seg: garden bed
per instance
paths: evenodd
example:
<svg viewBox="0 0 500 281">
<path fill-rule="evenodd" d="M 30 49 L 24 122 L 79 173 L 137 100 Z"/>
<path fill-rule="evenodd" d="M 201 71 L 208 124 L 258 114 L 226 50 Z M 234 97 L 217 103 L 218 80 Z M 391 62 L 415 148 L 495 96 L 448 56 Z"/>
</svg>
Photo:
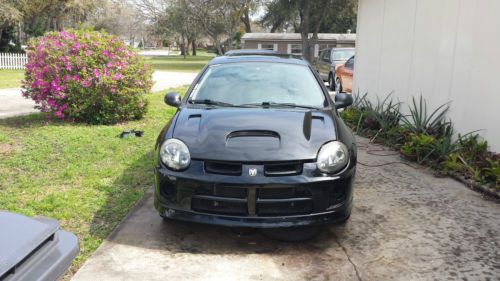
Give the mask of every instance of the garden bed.
<svg viewBox="0 0 500 281">
<path fill-rule="evenodd" d="M 345 121 L 357 134 L 370 138 L 372 142 L 388 146 L 398 151 L 403 158 L 431 168 L 438 174 L 452 177 L 475 189 L 500 198 L 500 154 L 488 151 L 488 143 L 477 134 L 473 132 L 462 135 L 454 132 L 452 122 L 445 117 L 449 109 L 449 104 L 444 104 L 432 110 L 428 110 L 425 100 L 414 98 L 412 104 L 406 105 L 391 100 L 390 95 L 383 100 L 379 100 L 375 103 L 369 100 L 366 93 L 364 96 L 355 95 L 353 106 L 341 112 L 341 116 Z M 404 116 L 401 110 L 401 106 L 407 106 L 409 114 Z"/>
</svg>

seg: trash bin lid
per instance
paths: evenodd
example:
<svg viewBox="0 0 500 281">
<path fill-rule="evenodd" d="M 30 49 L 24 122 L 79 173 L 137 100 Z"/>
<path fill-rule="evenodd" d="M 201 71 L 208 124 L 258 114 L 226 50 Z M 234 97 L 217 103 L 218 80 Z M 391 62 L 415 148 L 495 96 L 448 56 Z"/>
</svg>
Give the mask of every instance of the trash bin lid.
<svg viewBox="0 0 500 281">
<path fill-rule="evenodd" d="M 55 232 L 59 230 L 59 223 L 55 220 L 43 218 L 38 218 L 34 219 L 21 215 L 3 211 L 0 211 L 0 276 L 2 276 L 19 263 L 48 239 L 50 239 Z"/>
</svg>

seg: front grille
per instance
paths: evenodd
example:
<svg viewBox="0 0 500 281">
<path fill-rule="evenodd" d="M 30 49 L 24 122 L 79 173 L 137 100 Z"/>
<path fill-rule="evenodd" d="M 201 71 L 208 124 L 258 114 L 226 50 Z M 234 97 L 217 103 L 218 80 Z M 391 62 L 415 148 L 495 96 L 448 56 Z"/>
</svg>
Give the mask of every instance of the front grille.
<svg viewBox="0 0 500 281">
<path fill-rule="evenodd" d="M 263 200 L 257 200 L 257 214 L 261 216 L 266 216 L 289 215 L 297 215 L 311 213 L 313 210 L 313 202 L 312 198 L 295 198 L 288 200 L 275 200 L 271 199 Z"/>
<path fill-rule="evenodd" d="M 240 176 L 242 172 L 242 164 L 240 163 L 225 162 L 213 161 L 205 161 L 204 164 L 204 168 L 207 173 L 219 174 L 228 175 Z"/>
<path fill-rule="evenodd" d="M 260 199 L 287 199 L 297 197 L 312 197 L 311 194 L 310 190 L 306 188 L 259 188 L 258 190 L 257 197 Z"/>
<path fill-rule="evenodd" d="M 192 201 L 192 209 L 196 211 L 212 213 L 220 214 L 235 215 L 247 215 L 247 199 L 226 199 L 222 197 L 200 196 L 193 196 Z"/>
<path fill-rule="evenodd" d="M 257 190 L 256 207 L 256 213 L 260 216 L 294 215 L 305 214 L 313 212 L 314 208 L 312 194 L 308 188 L 260 188 Z"/>
<path fill-rule="evenodd" d="M 216 214 L 237 215 L 248 215 L 247 209 L 248 207 L 247 195 L 248 189 L 243 187 L 238 187 L 220 184 L 213 184 L 209 186 L 200 186 L 195 188 L 191 203 L 191 208 L 196 211 Z"/>
<path fill-rule="evenodd" d="M 302 173 L 302 168 L 303 166 L 301 162 L 287 162 L 283 163 L 279 163 L 265 164 L 264 167 L 264 175 L 267 176 L 286 176 L 297 175 Z"/>
<path fill-rule="evenodd" d="M 191 203 L 191 209 L 199 212 L 224 215 L 266 217 L 273 217 L 297 215 L 301 215 L 324 211 L 345 201 L 348 194 L 346 192 L 350 182 L 350 178 L 303 185 L 294 187 L 280 186 L 267 187 L 243 185 L 208 183 L 194 186 Z"/>
<path fill-rule="evenodd" d="M 302 173 L 303 167 L 303 163 L 295 161 L 293 162 L 264 163 L 263 166 L 264 175 L 270 177 L 287 176 L 298 175 Z M 215 174 L 228 175 L 237 176 L 241 176 L 242 174 L 243 163 L 239 162 L 235 162 L 213 161 L 209 160 L 204 162 L 204 166 L 205 172 Z"/>
</svg>

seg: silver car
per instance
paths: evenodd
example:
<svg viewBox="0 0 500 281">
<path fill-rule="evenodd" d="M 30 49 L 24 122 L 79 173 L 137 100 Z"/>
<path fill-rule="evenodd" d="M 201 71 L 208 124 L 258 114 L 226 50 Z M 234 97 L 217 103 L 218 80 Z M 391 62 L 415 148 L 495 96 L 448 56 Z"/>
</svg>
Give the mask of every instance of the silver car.
<svg viewBox="0 0 500 281">
<path fill-rule="evenodd" d="M 355 48 L 328 48 L 320 51 L 319 56 L 314 66 L 320 75 L 323 81 L 328 81 L 330 90 L 335 91 L 335 78 L 336 69 L 340 66 L 344 64 L 347 60 L 355 54 Z"/>
</svg>

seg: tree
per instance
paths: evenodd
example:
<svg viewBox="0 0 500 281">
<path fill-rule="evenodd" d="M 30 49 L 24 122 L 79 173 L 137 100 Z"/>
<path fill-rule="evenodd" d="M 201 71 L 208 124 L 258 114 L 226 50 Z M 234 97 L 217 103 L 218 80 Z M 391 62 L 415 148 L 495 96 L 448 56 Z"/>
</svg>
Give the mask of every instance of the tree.
<svg viewBox="0 0 500 281">
<path fill-rule="evenodd" d="M 274 1 L 268 1 L 265 5 L 266 12 L 259 21 L 262 26 L 268 28 L 272 34 L 273 33 L 279 30 L 285 29 L 293 27 L 294 31 L 298 29 L 297 22 L 298 12 L 297 8 L 290 4 L 295 4 L 287 0 L 276 0 Z"/>
<path fill-rule="evenodd" d="M 128 38 L 132 46 L 137 39 L 141 39 L 142 35 L 145 31 L 146 27 L 138 11 L 133 5 L 120 1 L 104 0 L 99 3 L 95 12 L 91 15 L 87 21 L 88 25 L 93 25 L 96 30 L 105 30 L 110 33 L 118 35 L 125 38 Z"/>
<path fill-rule="evenodd" d="M 61 30 L 65 27 L 74 27 L 85 20 L 95 9 L 98 0 L 0 0 L 0 48 L 4 49 L 10 45 L 10 40 L 18 44 L 23 43 L 29 37 L 42 35 L 45 31 L 52 30 Z"/>
<path fill-rule="evenodd" d="M 349 29 L 355 29 L 357 0 L 317 0 L 313 1 L 301 0 L 272 0 L 266 3 L 267 11 L 260 21 L 262 25 L 268 27 L 273 32 L 281 28 L 293 26 L 294 31 L 301 33 L 302 43 L 302 54 L 307 60 L 311 61 L 313 57 L 314 47 L 318 40 L 318 33 L 323 32 L 345 32 Z M 347 28 L 352 24 L 352 28 Z M 345 14 L 341 15 L 344 10 Z"/>
</svg>

